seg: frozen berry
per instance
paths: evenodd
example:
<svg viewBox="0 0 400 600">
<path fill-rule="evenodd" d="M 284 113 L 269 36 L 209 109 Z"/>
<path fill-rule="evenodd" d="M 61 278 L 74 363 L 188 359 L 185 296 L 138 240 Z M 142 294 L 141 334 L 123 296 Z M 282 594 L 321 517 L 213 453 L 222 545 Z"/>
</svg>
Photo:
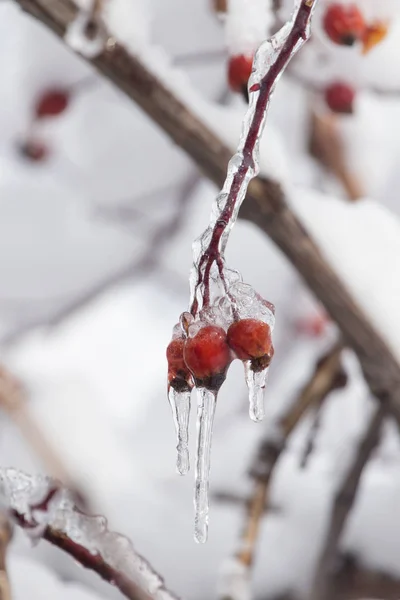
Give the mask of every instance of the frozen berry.
<svg viewBox="0 0 400 600">
<path fill-rule="evenodd" d="M 252 71 L 253 57 L 252 55 L 237 55 L 229 58 L 228 69 L 228 81 L 231 89 L 236 92 L 244 92 L 247 88 L 248 81 Z"/>
<path fill-rule="evenodd" d="M 363 42 L 363 53 L 366 54 L 373 48 L 385 39 L 388 33 L 388 25 L 381 21 L 376 21 L 369 25 L 365 30 L 362 42 Z"/>
<path fill-rule="evenodd" d="M 47 159 L 49 154 L 49 148 L 44 143 L 39 140 L 32 140 L 34 139 L 26 141 L 19 146 L 19 150 L 23 157 L 32 161 L 37 162 L 41 162 Z"/>
<path fill-rule="evenodd" d="M 244 360 L 252 360 L 252 366 L 254 370 L 263 369 L 268 365 L 273 355 L 273 349 L 271 335 L 271 331 L 269 325 L 260 320 L 248 318 L 239 320 L 235 322 L 229 327 L 227 335 L 229 345 L 239 359 Z"/>
<path fill-rule="evenodd" d="M 324 29 L 330 40 L 337 44 L 351 46 L 357 41 L 362 39 L 366 29 L 366 24 L 363 16 L 356 4 L 345 5 L 340 3 L 333 3 L 326 10 L 323 22 Z"/>
<path fill-rule="evenodd" d="M 355 90 L 351 85 L 341 82 L 336 82 L 329 85 L 325 90 L 324 94 L 326 103 L 332 112 L 338 113 L 351 114 L 354 112 L 354 102 L 356 94 Z"/>
<path fill-rule="evenodd" d="M 191 379 L 191 375 L 189 369 L 188 369 L 184 360 L 184 352 L 185 338 L 179 338 L 171 341 L 167 348 L 166 354 L 168 363 L 168 384 L 178 391 L 182 391 L 191 387 L 189 383 Z"/>
<path fill-rule="evenodd" d="M 226 338 L 226 332 L 220 327 L 212 325 L 203 327 L 194 337 L 186 339 L 184 354 L 185 363 L 192 373 L 199 385 L 210 388 L 218 389 L 223 382 L 225 378 L 226 371 L 231 361 L 230 350 Z"/>
<path fill-rule="evenodd" d="M 35 109 L 35 115 L 38 120 L 45 117 L 52 117 L 60 115 L 68 106 L 70 97 L 68 91 L 61 89 L 52 89 L 43 93 L 36 104 Z"/>
</svg>

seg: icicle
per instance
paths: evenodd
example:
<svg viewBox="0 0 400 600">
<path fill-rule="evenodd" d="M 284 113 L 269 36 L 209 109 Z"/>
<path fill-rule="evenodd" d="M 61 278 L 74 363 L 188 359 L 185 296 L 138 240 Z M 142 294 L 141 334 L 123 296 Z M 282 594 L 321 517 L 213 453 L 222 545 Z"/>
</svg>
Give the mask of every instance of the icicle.
<svg viewBox="0 0 400 600">
<path fill-rule="evenodd" d="M 209 499 L 209 483 L 210 461 L 212 434 L 212 430 L 217 398 L 217 392 L 202 388 L 198 388 L 197 392 L 198 398 L 197 434 L 197 450 L 195 480 L 195 497 L 194 501 L 195 507 L 195 540 L 199 543 L 206 543 L 208 535 Z"/>
<path fill-rule="evenodd" d="M 172 409 L 177 438 L 177 461 L 176 465 L 178 473 L 181 475 L 186 475 L 190 468 L 188 443 L 189 439 L 189 435 L 188 433 L 191 402 L 191 394 L 190 390 L 178 391 L 171 386 L 168 395 L 170 404 Z"/>
<path fill-rule="evenodd" d="M 249 415 L 252 420 L 258 422 L 262 420 L 265 416 L 264 399 L 264 393 L 269 367 L 259 371 L 254 371 L 251 366 L 252 361 L 245 361 L 244 365 L 245 367 L 245 377 L 249 392 Z"/>
</svg>

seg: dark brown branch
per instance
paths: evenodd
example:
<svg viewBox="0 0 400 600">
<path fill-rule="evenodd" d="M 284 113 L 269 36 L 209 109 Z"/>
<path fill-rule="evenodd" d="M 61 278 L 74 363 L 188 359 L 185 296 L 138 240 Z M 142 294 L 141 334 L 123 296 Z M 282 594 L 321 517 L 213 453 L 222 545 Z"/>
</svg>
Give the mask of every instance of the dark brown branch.
<svg viewBox="0 0 400 600">
<path fill-rule="evenodd" d="M 383 403 L 376 410 L 362 439 L 353 461 L 335 498 L 324 545 L 317 567 L 311 596 L 311 600 L 334 600 L 334 579 L 337 572 L 338 546 L 347 522 L 348 517 L 353 506 L 359 487 L 362 472 L 378 443 L 382 424 L 387 412 Z"/>
<path fill-rule="evenodd" d="M 281 417 L 277 424 L 278 436 L 266 436 L 261 443 L 252 466 L 250 472 L 255 481 L 254 489 L 250 497 L 237 558 L 246 567 L 250 568 L 252 564 L 260 525 L 268 498 L 271 481 L 277 463 L 285 447 L 287 440 L 307 410 L 317 405 L 334 389 L 343 382 L 343 370 L 340 359 L 342 348 L 340 343 L 328 352 L 318 363 L 310 379 L 300 392 L 295 400 Z"/>
<path fill-rule="evenodd" d="M 348 555 L 340 558 L 340 569 L 334 582 L 335 592 L 334 596 L 336 600 L 358 600 L 362 598 L 373 598 L 377 600 L 398 600 L 400 597 L 400 579 L 382 571 L 375 571 L 365 567 L 357 561 L 354 557 Z"/>
<path fill-rule="evenodd" d="M 400 365 L 385 341 L 360 308 L 294 213 L 287 204 L 281 187 L 275 182 L 257 178 L 251 182 L 246 200 L 242 208 L 241 216 L 253 222 L 273 240 L 297 269 L 311 289 L 340 328 L 347 344 L 356 352 L 373 395 L 383 401 L 389 400 L 394 415 L 400 425 Z M 92 61 L 93 65 L 141 107 L 181 148 L 185 150 L 209 178 L 221 187 L 225 178 L 227 165 L 232 153 L 189 109 L 148 70 L 138 58 L 131 56 L 120 44 L 116 44 Z M 63 37 L 66 27 L 76 15 L 76 9 L 70 0 L 17 0 L 21 7 L 44 23 L 59 35 Z"/>
</svg>

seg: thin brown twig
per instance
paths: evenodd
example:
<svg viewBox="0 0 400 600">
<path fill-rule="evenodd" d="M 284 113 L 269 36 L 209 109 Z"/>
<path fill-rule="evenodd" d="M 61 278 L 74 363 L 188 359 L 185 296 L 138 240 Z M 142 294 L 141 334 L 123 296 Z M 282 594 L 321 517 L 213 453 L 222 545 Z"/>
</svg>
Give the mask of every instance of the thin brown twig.
<svg viewBox="0 0 400 600">
<path fill-rule="evenodd" d="M 12 600 L 11 589 L 7 569 L 6 561 L 7 549 L 12 538 L 13 530 L 12 526 L 5 512 L 1 512 L 0 515 L 0 600 Z"/>
<path fill-rule="evenodd" d="M 310 143 L 310 151 L 313 157 L 317 160 L 340 181 L 344 189 L 349 200 L 353 202 L 365 197 L 365 191 L 359 177 L 349 168 L 346 156 L 346 150 L 338 127 L 338 123 L 336 115 L 327 113 L 323 115 L 312 110 L 311 120 Z"/>
<path fill-rule="evenodd" d="M 281 186 L 274 181 L 257 178 L 250 183 L 246 200 L 241 210 L 241 217 L 253 222 L 272 239 L 293 264 L 341 330 L 347 344 L 356 352 L 373 395 L 383 402 L 389 401 L 392 413 L 400 425 L 400 364 L 385 340 L 361 309 L 287 203 Z M 187 152 L 209 178 L 220 187 L 224 182 L 227 166 L 232 153 L 204 123 L 151 73 L 139 59 L 133 56 L 119 44 L 115 43 L 111 50 L 107 49 L 99 56 L 90 62 L 141 107 L 180 146 Z M 64 36 L 66 28 L 76 15 L 76 8 L 70 0 L 16 0 L 22 8 L 41 21 L 60 36 Z"/>
<path fill-rule="evenodd" d="M 334 598 L 334 579 L 337 574 L 338 547 L 351 510 L 354 504 L 359 487 L 362 473 L 379 441 L 381 428 L 384 420 L 387 415 L 387 409 L 382 403 L 375 411 L 362 438 L 359 447 L 340 488 L 335 497 L 324 544 L 316 570 L 315 578 L 311 594 L 311 600 L 330 600 Z"/>
<path fill-rule="evenodd" d="M 9 417 L 19 430 L 36 455 L 42 462 L 48 472 L 54 477 L 73 490 L 81 505 L 88 507 L 88 501 L 83 492 L 76 483 L 63 462 L 44 434 L 37 422 L 31 414 L 24 390 L 21 384 L 4 366 L 0 366 L 0 409 L 4 410 Z"/>
<path fill-rule="evenodd" d="M 343 369 L 340 358 L 343 346 L 340 341 L 324 356 L 318 362 L 310 379 L 287 410 L 278 421 L 278 427 L 279 437 L 267 436 L 262 441 L 250 471 L 255 483 L 253 491 L 249 501 L 249 507 L 246 514 L 239 549 L 236 555 L 239 562 L 249 569 L 253 563 L 260 525 L 269 495 L 271 480 L 279 458 L 285 447 L 287 440 L 307 410 L 316 405 L 334 389 L 343 384 Z"/>
</svg>

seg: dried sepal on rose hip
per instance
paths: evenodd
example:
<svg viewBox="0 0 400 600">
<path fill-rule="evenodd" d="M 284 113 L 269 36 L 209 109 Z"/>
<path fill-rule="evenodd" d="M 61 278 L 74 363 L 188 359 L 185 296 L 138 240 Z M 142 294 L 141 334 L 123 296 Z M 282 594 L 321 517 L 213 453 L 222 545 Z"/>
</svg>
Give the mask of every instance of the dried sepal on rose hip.
<svg viewBox="0 0 400 600">
<path fill-rule="evenodd" d="M 236 321 L 228 328 L 227 337 L 228 344 L 238 358 L 244 361 L 250 360 L 252 370 L 258 372 L 268 367 L 272 359 L 274 352 L 272 341 L 270 325 L 260 320 L 253 318 L 244 318 Z"/>
<path fill-rule="evenodd" d="M 376 46 L 382 42 L 388 35 L 389 27 L 388 23 L 381 21 L 374 21 L 368 25 L 364 33 L 362 40 L 363 48 L 362 47 L 363 54 L 366 54 L 372 50 Z"/>
<path fill-rule="evenodd" d="M 344 4 L 335 2 L 328 6 L 324 15 L 323 22 L 323 28 L 329 39 L 336 44 L 348 46 L 352 46 L 358 41 L 362 41 L 367 27 L 364 17 L 356 3 L 348 4 Z"/>
<path fill-rule="evenodd" d="M 198 387 L 204 387 L 208 389 L 219 390 L 226 377 L 226 373 L 232 359 L 226 333 L 222 327 L 215 325 L 206 325 L 198 330 L 192 337 L 188 337 L 184 346 L 184 360 L 186 365 L 192 374 Z"/>
</svg>

